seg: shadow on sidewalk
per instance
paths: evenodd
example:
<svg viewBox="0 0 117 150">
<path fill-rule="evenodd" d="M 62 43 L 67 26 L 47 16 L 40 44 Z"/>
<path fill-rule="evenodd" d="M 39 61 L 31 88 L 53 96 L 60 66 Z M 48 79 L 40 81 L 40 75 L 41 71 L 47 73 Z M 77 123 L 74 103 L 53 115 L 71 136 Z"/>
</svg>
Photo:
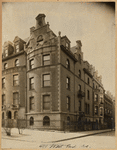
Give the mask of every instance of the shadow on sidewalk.
<svg viewBox="0 0 117 150">
<path fill-rule="evenodd" d="M 80 136 L 69 138 L 60 140 L 47 142 L 45 143 L 55 143 L 64 141 L 73 140 L 74 139 L 86 137 L 99 134 L 108 132 L 112 132 L 112 130 L 108 131 L 104 131 L 90 134 L 88 134 Z"/>
</svg>

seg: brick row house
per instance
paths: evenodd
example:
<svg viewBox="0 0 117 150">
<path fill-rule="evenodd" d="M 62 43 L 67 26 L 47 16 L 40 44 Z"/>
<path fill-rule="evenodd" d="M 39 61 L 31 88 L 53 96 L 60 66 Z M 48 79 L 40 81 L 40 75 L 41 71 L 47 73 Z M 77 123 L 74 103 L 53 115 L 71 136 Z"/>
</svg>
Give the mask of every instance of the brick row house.
<svg viewBox="0 0 117 150">
<path fill-rule="evenodd" d="M 104 88 L 102 84 L 102 77 L 97 75 L 98 73 L 93 66 L 83 59 L 82 44 L 80 40 L 76 41 L 76 46 L 72 47 L 70 45 L 70 40 L 65 36 L 61 36 L 61 32 L 58 33 L 58 37 L 50 28 L 49 22 L 45 22 L 45 14 L 39 14 L 36 18 L 36 26 L 30 28 L 30 36 L 27 40 L 23 40 L 19 37 L 15 37 L 13 43 L 9 42 L 5 42 L 3 47 L 2 66 L 3 64 L 2 73 L 2 118 L 5 119 L 9 118 L 10 119 L 24 118 L 28 120 L 27 127 L 42 128 L 64 130 L 65 126 L 72 124 L 71 126 L 76 123 L 80 128 L 82 124 L 86 126 L 82 127 L 86 130 L 88 125 L 92 123 L 96 124 L 94 128 L 99 128 L 99 123 L 104 125 L 104 98 L 105 92 Z"/>
</svg>

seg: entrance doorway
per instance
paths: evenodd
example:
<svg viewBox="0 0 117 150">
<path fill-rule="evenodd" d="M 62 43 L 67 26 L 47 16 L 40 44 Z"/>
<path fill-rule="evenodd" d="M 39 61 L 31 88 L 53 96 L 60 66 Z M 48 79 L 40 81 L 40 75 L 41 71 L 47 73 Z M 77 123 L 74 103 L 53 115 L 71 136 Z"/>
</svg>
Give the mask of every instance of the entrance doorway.
<svg viewBox="0 0 117 150">
<path fill-rule="evenodd" d="M 11 111 L 8 111 L 8 119 L 11 119 Z"/>
</svg>

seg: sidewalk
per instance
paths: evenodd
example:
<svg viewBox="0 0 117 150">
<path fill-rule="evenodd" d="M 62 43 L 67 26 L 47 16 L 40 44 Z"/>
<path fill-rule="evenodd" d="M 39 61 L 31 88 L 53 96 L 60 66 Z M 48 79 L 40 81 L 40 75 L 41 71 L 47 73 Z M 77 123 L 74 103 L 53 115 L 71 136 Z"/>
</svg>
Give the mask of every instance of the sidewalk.
<svg viewBox="0 0 117 150">
<path fill-rule="evenodd" d="M 11 130 L 11 136 L 7 136 L 4 130 L 5 129 L 2 129 L 1 148 L 15 148 L 15 149 L 19 148 L 24 149 L 29 148 L 27 149 L 43 148 L 41 149 L 48 148 L 55 148 L 55 146 L 60 146 L 59 148 L 67 148 L 68 150 L 68 145 L 76 148 L 98 148 L 102 147 L 101 148 L 105 147 L 106 148 L 110 147 L 110 148 L 114 147 L 115 143 L 115 139 L 114 137 L 101 135 L 101 133 L 105 133 L 110 134 L 111 132 L 112 134 L 111 129 L 103 130 L 88 131 L 72 132 L 54 131 L 41 131 L 37 130 L 25 129 L 23 132 L 23 134 L 19 134 L 18 129 L 15 128 Z M 97 134 L 99 136 L 94 136 Z M 88 147 L 87 146 L 88 144 Z"/>
<path fill-rule="evenodd" d="M 20 134 L 19 135 L 18 130 L 17 128 L 13 128 L 11 131 L 11 136 L 7 136 L 3 128 L 2 129 L 2 138 L 7 139 L 17 140 L 24 141 L 34 142 L 51 143 L 65 141 L 66 139 L 69 140 L 76 138 L 80 138 L 84 137 L 98 134 L 112 131 L 111 129 L 101 130 L 84 131 L 75 132 L 71 132 L 57 131 L 41 131 L 34 129 L 36 130 L 28 129 L 24 129 L 22 134 Z"/>
</svg>

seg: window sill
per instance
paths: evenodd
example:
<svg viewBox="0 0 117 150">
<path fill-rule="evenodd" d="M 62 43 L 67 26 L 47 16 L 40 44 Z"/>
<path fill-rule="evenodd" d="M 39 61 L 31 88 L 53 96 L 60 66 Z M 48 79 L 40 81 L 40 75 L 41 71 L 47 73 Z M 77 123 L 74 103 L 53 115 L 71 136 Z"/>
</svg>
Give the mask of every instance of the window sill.
<svg viewBox="0 0 117 150">
<path fill-rule="evenodd" d="M 19 87 L 19 85 L 15 85 L 15 86 L 13 84 L 13 88 L 14 87 Z"/>
<path fill-rule="evenodd" d="M 43 86 L 43 88 L 50 88 L 52 86 Z"/>
<path fill-rule="evenodd" d="M 50 110 L 43 110 L 43 113 L 46 113 L 52 111 Z"/>
<path fill-rule="evenodd" d="M 36 89 L 29 89 L 29 91 L 34 91 Z"/>
</svg>

